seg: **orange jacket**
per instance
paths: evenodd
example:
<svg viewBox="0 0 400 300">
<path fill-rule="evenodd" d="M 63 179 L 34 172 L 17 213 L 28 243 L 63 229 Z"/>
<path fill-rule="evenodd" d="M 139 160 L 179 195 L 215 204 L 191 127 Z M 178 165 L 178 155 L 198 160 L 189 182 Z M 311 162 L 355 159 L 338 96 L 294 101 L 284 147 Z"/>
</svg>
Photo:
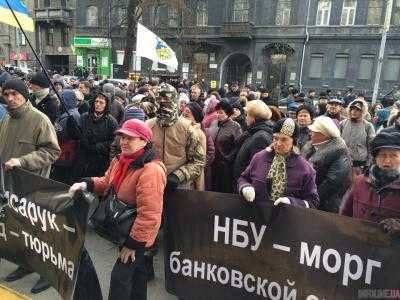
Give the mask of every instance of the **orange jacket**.
<svg viewBox="0 0 400 300">
<path fill-rule="evenodd" d="M 163 163 L 159 159 L 154 159 L 155 155 L 153 150 L 148 149 L 144 154 L 131 164 L 121 184 L 117 194 L 117 198 L 122 201 L 137 206 L 137 216 L 131 229 L 129 237 L 124 245 L 131 249 L 139 249 L 152 246 L 157 235 L 161 222 L 161 217 L 163 206 L 163 195 L 166 184 L 166 169 Z M 91 182 L 88 182 L 88 189 L 93 191 L 100 196 L 105 196 L 112 183 L 118 167 L 118 156 L 112 160 L 109 168 L 103 177 L 95 177 L 91 178 Z"/>
</svg>

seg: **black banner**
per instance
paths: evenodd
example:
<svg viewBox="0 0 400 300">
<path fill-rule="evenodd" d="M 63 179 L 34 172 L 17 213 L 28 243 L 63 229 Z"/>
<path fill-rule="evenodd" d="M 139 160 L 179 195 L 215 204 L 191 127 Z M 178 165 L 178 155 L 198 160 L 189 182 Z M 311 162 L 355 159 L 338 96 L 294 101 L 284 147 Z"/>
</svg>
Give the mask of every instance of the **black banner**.
<svg viewBox="0 0 400 300">
<path fill-rule="evenodd" d="M 88 206 L 83 199 L 72 200 L 66 193 L 69 187 L 63 184 L 49 180 L 20 169 L 5 172 L 1 171 L 0 176 L 4 178 L 4 185 L 0 191 L 3 197 L 2 210 L 0 218 L 0 256 L 12 262 L 33 270 L 46 278 L 59 293 L 63 299 L 72 299 L 80 260 L 84 244 Z"/>
<path fill-rule="evenodd" d="M 286 205 L 274 206 L 270 203 L 247 203 L 237 195 L 188 191 L 181 190 L 168 197 L 166 208 L 165 259 L 166 285 L 167 291 L 184 299 L 305 299 L 309 300 L 322 299 L 356 299 L 369 298 L 382 299 L 389 296 L 396 299 L 400 298 L 400 248 L 393 245 L 399 241 L 394 241 L 380 230 L 376 224 L 314 210 L 290 207 Z"/>
</svg>

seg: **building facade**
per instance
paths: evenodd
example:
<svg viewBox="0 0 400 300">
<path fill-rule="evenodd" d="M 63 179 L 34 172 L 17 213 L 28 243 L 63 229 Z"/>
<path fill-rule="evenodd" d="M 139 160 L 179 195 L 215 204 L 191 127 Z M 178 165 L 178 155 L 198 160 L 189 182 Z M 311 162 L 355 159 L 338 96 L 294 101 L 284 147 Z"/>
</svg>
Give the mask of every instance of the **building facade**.
<svg viewBox="0 0 400 300">
<path fill-rule="evenodd" d="M 210 81 L 217 81 L 219 86 L 227 82 L 239 81 L 242 85 L 247 83 L 272 89 L 287 84 L 301 85 L 306 89 L 312 87 L 323 89 L 344 90 L 350 88 L 370 94 L 373 89 L 382 29 L 386 12 L 386 0 L 199 0 L 188 9 L 162 5 L 159 9 L 150 8 L 143 12 L 144 23 L 160 34 L 177 52 L 180 64 L 184 62 L 188 77 L 203 77 Z M 389 91 L 399 82 L 400 70 L 400 0 L 393 0 L 391 26 L 388 36 L 383 64 L 380 88 L 382 93 Z"/>
<path fill-rule="evenodd" d="M 75 20 L 76 0 L 35 0 L 34 5 L 33 16 L 35 23 L 36 30 L 35 34 L 36 42 L 36 49 L 42 61 L 49 69 L 59 71 L 57 72 L 67 74 L 73 70 L 76 64 L 76 59 L 71 42 L 75 34 Z"/>
</svg>

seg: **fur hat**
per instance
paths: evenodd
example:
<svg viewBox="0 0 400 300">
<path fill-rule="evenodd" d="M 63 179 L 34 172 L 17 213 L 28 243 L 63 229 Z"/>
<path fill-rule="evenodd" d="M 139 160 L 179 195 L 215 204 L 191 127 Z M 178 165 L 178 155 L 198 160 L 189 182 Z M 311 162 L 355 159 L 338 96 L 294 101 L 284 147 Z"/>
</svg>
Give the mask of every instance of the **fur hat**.
<svg viewBox="0 0 400 300">
<path fill-rule="evenodd" d="M 400 149 L 400 133 L 398 132 L 382 132 L 378 134 L 377 134 L 374 139 L 370 142 L 370 146 L 371 152 L 374 157 L 378 154 L 379 150 L 383 148 Z"/>
<path fill-rule="evenodd" d="M 234 113 L 233 108 L 229 101 L 227 99 L 223 99 L 216 105 L 215 109 L 217 110 L 221 110 L 220 109 L 224 111 L 228 116 L 230 116 Z"/>
<path fill-rule="evenodd" d="M 293 119 L 289 118 L 283 118 L 277 122 L 273 130 L 274 133 L 282 133 L 288 136 L 293 138 L 294 145 L 295 143 L 296 145 L 299 132 L 299 128 L 295 121 Z"/>
<path fill-rule="evenodd" d="M 308 127 L 311 131 L 320 133 L 329 138 L 336 138 L 340 137 L 340 132 L 338 128 L 332 119 L 326 116 L 320 116 L 315 119 L 313 124 L 309 125 Z"/>
<path fill-rule="evenodd" d="M 259 100 L 255 100 L 248 102 L 246 107 L 247 109 L 247 114 L 257 119 L 262 119 L 267 120 L 271 119 L 272 115 L 272 113 L 270 109 L 263 101 Z"/>
<path fill-rule="evenodd" d="M 297 108 L 296 115 L 298 115 L 300 111 L 305 110 L 307 110 L 309 113 L 312 120 L 314 118 L 316 113 L 315 110 L 314 106 L 309 104 L 303 104 L 301 105 Z"/>
</svg>

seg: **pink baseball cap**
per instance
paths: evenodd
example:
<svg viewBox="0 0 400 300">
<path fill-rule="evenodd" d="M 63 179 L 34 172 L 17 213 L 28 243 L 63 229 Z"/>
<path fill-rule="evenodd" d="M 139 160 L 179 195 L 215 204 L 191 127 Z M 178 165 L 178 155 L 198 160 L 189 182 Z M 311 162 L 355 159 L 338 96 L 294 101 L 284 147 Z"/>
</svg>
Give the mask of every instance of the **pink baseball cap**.
<svg viewBox="0 0 400 300">
<path fill-rule="evenodd" d="M 146 141 L 151 141 L 153 135 L 151 130 L 146 123 L 137 119 L 131 119 L 124 122 L 121 128 L 115 131 L 116 134 L 124 134 L 131 137 L 138 137 Z"/>
</svg>

